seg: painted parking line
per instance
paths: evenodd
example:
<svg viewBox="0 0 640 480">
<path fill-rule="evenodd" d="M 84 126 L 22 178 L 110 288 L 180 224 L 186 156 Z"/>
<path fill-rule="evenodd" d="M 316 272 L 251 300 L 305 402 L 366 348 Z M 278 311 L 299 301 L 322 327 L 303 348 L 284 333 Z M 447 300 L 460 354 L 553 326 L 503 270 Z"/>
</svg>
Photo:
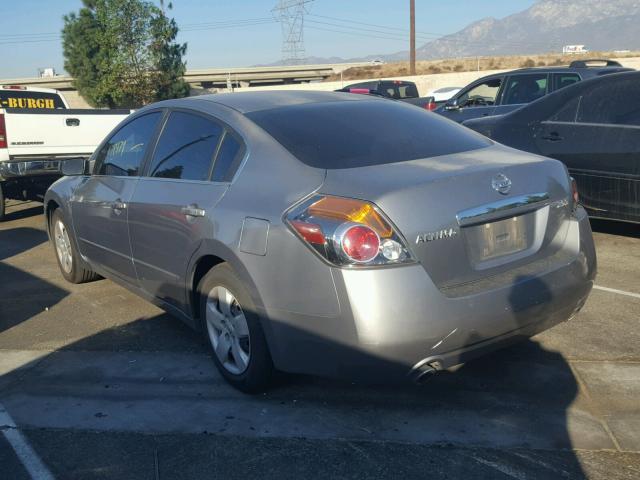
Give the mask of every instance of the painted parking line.
<svg viewBox="0 0 640 480">
<path fill-rule="evenodd" d="M 596 285 L 592 288 L 599 290 L 617 294 L 631 297 L 640 299 L 640 294 L 621 290 Z"/>
<path fill-rule="evenodd" d="M 50 472 L 22 434 L 17 428 L 15 422 L 0 403 L 0 426 L 2 429 L 2 434 L 12 447 L 17 457 L 30 475 L 33 480 L 54 480 L 54 476 Z"/>
</svg>

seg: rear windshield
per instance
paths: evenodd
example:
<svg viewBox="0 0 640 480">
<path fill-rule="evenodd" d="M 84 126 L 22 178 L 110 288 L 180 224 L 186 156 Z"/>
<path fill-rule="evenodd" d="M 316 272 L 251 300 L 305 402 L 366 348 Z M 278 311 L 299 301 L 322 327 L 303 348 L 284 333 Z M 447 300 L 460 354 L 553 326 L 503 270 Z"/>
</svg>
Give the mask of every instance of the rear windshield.
<svg viewBox="0 0 640 480">
<path fill-rule="evenodd" d="M 396 99 L 415 98 L 419 97 L 417 87 L 413 84 L 406 84 L 398 82 L 380 82 L 377 90 L 389 97 Z"/>
<path fill-rule="evenodd" d="M 386 164 L 450 154 L 478 149 L 491 145 L 489 140 L 435 114 L 411 105 L 388 100 L 313 103 L 252 112 L 245 115 L 266 131 L 302 162 L 313 167 L 327 169 L 341 169 Z"/>
<path fill-rule="evenodd" d="M 66 108 L 59 95 L 54 93 L 38 92 L 19 90 L 12 90 L 4 89 L 0 91 L 0 108 L 44 109 L 62 109 Z"/>
</svg>

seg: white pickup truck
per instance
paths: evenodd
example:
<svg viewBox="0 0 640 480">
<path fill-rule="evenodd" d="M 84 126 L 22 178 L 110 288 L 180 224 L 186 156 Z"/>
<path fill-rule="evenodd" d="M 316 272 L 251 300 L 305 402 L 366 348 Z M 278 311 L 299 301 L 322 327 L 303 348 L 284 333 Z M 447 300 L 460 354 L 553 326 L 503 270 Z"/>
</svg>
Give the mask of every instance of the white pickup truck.
<svg viewBox="0 0 640 480">
<path fill-rule="evenodd" d="M 0 222 L 4 217 L 6 199 L 17 199 L 41 201 L 47 189 L 61 174 L 61 162 L 71 158 L 89 157 L 107 134 L 132 111 L 125 110 L 70 109 L 64 97 L 57 90 L 19 86 L 0 86 Z"/>
</svg>

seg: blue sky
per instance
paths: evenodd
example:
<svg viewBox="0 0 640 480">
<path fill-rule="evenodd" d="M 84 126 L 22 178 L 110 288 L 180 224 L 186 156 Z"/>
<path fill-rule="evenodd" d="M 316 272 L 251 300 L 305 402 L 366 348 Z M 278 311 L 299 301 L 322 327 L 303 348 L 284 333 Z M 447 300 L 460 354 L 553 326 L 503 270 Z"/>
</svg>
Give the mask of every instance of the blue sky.
<svg viewBox="0 0 640 480">
<path fill-rule="evenodd" d="M 277 61 L 281 55 L 281 29 L 278 23 L 268 21 L 273 17 L 271 11 L 278 0 L 173 0 L 174 7 L 171 13 L 182 29 L 180 40 L 188 43 L 187 68 L 243 66 Z M 409 44 L 404 38 L 408 29 L 409 0 L 314 0 L 308 7 L 310 14 L 306 16 L 305 43 L 307 55 L 321 57 L 339 56 L 345 58 L 377 54 L 385 54 L 407 49 Z M 57 36 L 62 26 L 62 16 L 81 7 L 81 0 L 1 0 L 0 8 L 0 78 L 35 76 L 39 67 L 53 67 L 59 72 L 64 71 L 61 43 Z M 473 21 L 489 16 L 501 18 L 522 10 L 533 4 L 535 0 L 493 0 L 489 1 L 467 0 L 416 0 L 416 28 L 419 33 L 418 46 L 440 34 L 453 33 Z M 389 27 L 384 29 L 362 23 Z M 339 33 L 334 30 L 347 31 L 352 33 Z"/>
</svg>

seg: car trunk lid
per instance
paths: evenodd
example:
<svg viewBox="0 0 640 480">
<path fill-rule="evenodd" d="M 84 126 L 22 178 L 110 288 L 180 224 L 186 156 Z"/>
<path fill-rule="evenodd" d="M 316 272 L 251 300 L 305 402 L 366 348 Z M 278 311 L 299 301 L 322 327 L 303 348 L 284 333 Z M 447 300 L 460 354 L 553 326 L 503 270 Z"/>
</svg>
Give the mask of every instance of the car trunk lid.
<svg viewBox="0 0 640 480">
<path fill-rule="evenodd" d="M 570 189 L 565 169 L 560 162 L 527 154 L 497 145 L 476 151 L 413 161 L 358 168 L 329 171 L 321 192 L 372 201 L 385 213 L 400 231 L 416 259 L 421 263 L 434 283 L 443 291 L 454 291 L 455 287 L 472 283 L 552 255 L 563 246 L 568 226 L 566 220 L 571 214 Z"/>
</svg>

